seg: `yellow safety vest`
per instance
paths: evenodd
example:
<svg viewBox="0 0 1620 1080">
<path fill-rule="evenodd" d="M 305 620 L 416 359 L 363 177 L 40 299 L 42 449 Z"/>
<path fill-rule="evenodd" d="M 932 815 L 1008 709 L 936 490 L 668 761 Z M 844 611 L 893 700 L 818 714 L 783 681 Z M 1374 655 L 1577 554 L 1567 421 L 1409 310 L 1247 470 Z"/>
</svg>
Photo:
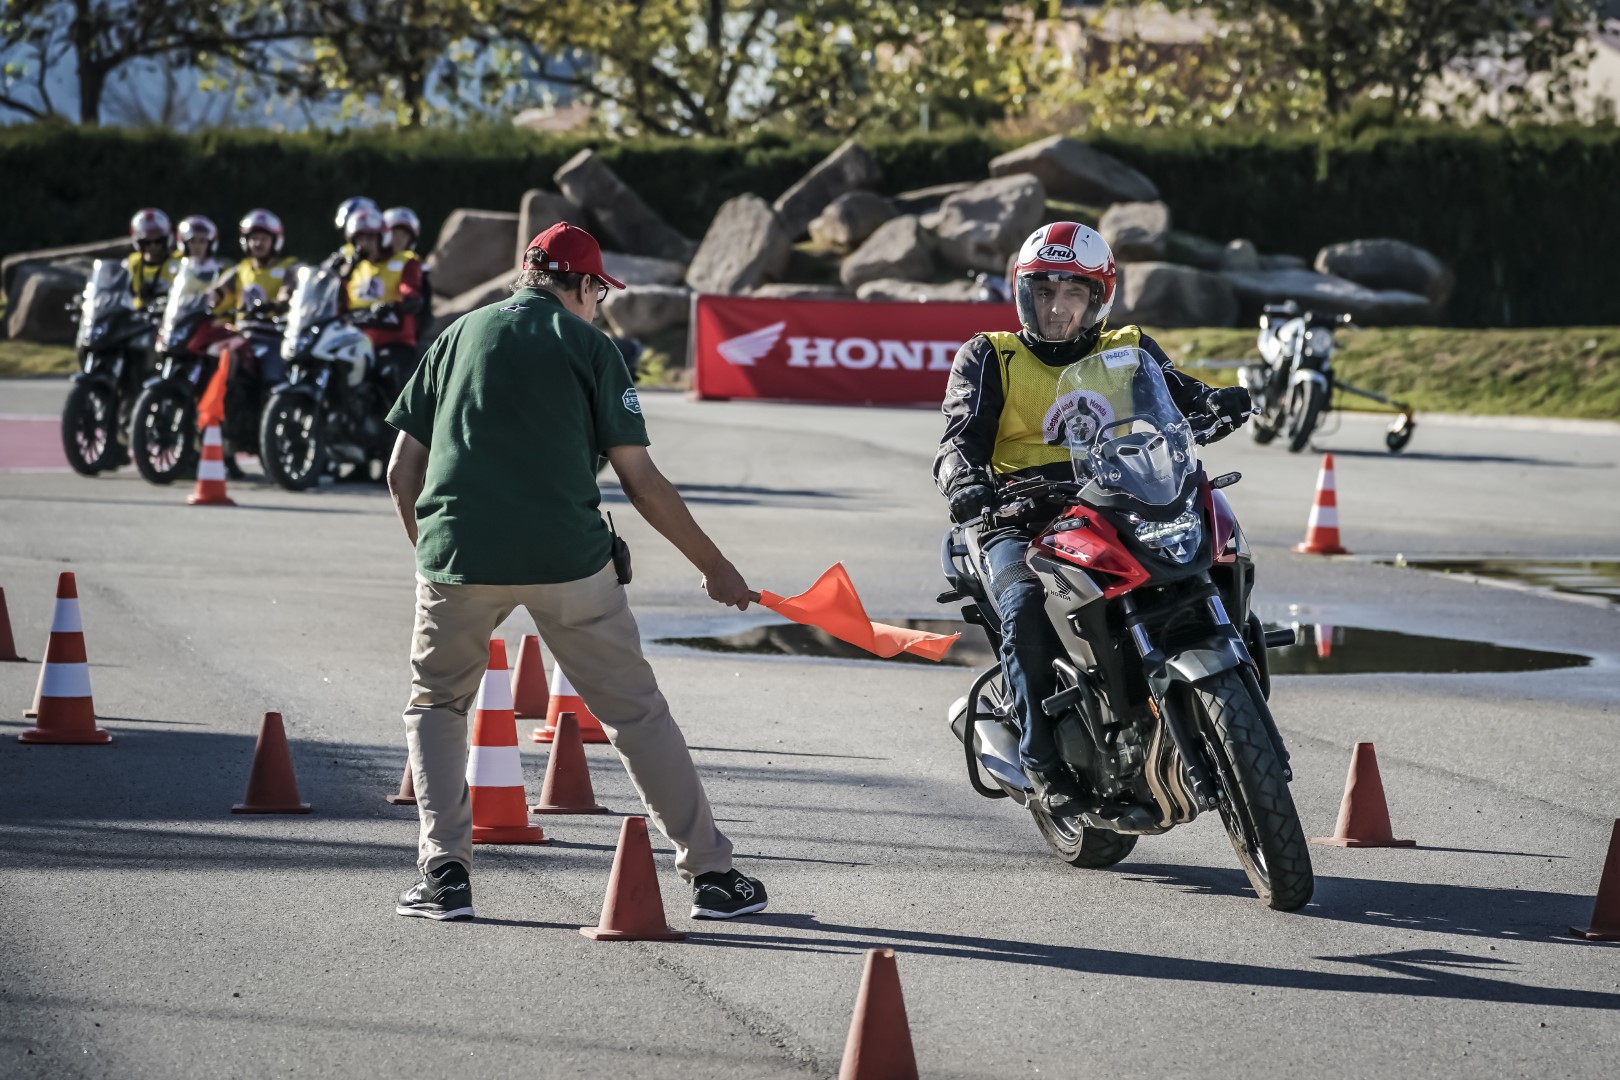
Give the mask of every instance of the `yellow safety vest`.
<svg viewBox="0 0 1620 1080">
<path fill-rule="evenodd" d="M 350 306 L 353 310 L 364 310 L 381 304 L 398 302 L 401 298 L 400 285 L 409 260 L 416 257 L 408 252 L 390 257 L 376 263 L 362 258 L 356 263 L 347 283 L 347 290 Z"/>
<path fill-rule="evenodd" d="M 144 309 L 148 302 L 166 293 L 178 274 L 178 260 L 172 257 L 165 257 L 164 261 L 156 264 L 148 264 L 137 251 L 126 257 L 125 265 L 130 275 L 134 309 Z"/>
<path fill-rule="evenodd" d="M 989 332 L 982 335 L 990 341 L 998 356 L 1004 398 L 990 467 L 998 475 L 1054 464 L 1064 464 L 1070 462 L 1070 450 L 1065 446 L 1052 446 L 1047 443 L 1043 425 L 1047 414 L 1056 400 L 1058 380 L 1068 365 L 1054 366 L 1042 362 L 1014 332 Z M 1139 346 L 1142 335 L 1139 327 L 1133 325 L 1103 332 L 1090 355 L 1115 348 Z"/>
<path fill-rule="evenodd" d="M 257 267 L 251 258 L 241 260 L 237 265 L 235 274 L 225 288 L 224 295 L 215 310 L 220 314 L 247 307 L 259 300 L 275 302 L 284 288 L 293 285 L 292 269 L 298 264 L 294 256 L 282 256 L 264 267 Z"/>
</svg>

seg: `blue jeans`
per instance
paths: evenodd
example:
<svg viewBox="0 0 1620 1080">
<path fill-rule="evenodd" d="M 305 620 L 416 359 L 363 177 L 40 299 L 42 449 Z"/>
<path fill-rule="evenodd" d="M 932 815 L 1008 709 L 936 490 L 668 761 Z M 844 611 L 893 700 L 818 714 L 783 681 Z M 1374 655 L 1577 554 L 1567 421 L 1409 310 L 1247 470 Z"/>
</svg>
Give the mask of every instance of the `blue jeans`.
<svg viewBox="0 0 1620 1080">
<path fill-rule="evenodd" d="M 1044 586 L 1023 561 L 1032 534 L 1018 529 L 997 532 L 984 542 L 983 549 L 989 575 L 987 588 L 1002 622 L 1001 655 L 1004 685 L 1008 690 L 1022 729 L 1020 744 L 1021 763 L 1025 768 L 1043 769 L 1055 766 L 1059 760 L 1050 721 L 1039 704 L 1057 691 L 1051 660 L 1064 655 L 1063 647 L 1046 614 Z"/>
</svg>

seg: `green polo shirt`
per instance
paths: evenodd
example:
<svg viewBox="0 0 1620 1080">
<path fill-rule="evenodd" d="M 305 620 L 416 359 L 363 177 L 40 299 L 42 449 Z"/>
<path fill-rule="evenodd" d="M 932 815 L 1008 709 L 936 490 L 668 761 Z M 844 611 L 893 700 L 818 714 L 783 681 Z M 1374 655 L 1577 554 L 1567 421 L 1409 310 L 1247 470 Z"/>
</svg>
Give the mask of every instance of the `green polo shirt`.
<svg viewBox="0 0 1620 1080">
<path fill-rule="evenodd" d="M 415 507 L 419 529 L 416 554 L 419 573 L 435 583 L 512 585 L 568 582 L 595 574 L 611 559 L 611 536 L 598 510 L 601 495 L 594 472 L 598 456 L 614 445 L 649 445 L 639 400 L 622 356 L 607 336 L 570 312 L 547 290 L 521 290 L 510 299 L 475 310 L 457 320 L 434 342 L 389 414 L 388 422 L 430 448 L 425 485 Z"/>
</svg>

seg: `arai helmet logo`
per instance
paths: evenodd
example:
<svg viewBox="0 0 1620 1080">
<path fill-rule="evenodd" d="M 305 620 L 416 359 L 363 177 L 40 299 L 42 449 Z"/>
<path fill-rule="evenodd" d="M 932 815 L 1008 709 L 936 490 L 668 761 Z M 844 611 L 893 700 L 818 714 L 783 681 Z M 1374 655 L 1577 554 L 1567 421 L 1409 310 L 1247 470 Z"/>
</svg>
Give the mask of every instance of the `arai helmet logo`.
<svg viewBox="0 0 1620 1080">
<path fill-rule="evenodd" d="M 1076 262 L 1077 258 L 1075 251 L 1068 246 L 1057 244 L 1047 244 L 1039 249 L 1036 256 L 1038 260 L 1050 262 Z"/>
</svg>

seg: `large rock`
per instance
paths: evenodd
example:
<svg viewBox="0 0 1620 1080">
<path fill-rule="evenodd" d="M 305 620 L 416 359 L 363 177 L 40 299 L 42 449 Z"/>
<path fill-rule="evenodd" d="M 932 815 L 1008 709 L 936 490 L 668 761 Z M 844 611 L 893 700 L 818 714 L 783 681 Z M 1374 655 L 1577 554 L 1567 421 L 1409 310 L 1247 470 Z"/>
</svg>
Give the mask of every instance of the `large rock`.
<svg viewBox="0 0 1620 1080">
<path fill-rule="evenodd" d="M 910 214 L 921 214 L 938 209 L 945 199 L 951 195 L 964 191 L 972 187 L 976 181 L 959 181 L 930 186 L 900 193 L 892 198 L 899 212 Z"/>
<path fill-rule="evenodd" d="M 1059 134 L 1026 145 L 996 158 L 990 164 L 991 175 L 996 177 L 1026 173 L 1037 177 L 1053 197 L 1095 206 L 1105 206 L 1119 202 L 1153 202 L 1159 199 L 1158 189 L 1146 176 L 1115 158 L 1076 140 Z"/>
<path fill-rule="evenodd" d="M 1235 271 L 1250 271 L 1262 269 L 1259 252 L 1252 241 L 1240 238 L 1229 241 L 1222 252 L 1221 269 Z"/>
<path fill-rule="evenodd" d="M 1258 317 L 1262 305 L 1294 299 L 1303 309 L 1329 313 L 1348 312 L 1356 322 L 1365 325 L 1389 325 L 1418 322 L 1431 315 L 1429 298 L 1419 294 L 1398 290 L 1373 290 L 1343 278 L 1297 269 L 1280 270 L 1228 271 L 1221 275 L 1232 285 L 1240 303 L 1241 316 L 1245 322 Z"/>
<path fill-rule="evenodd" d="M 776 200 L 774 206 L 791 241 L 803 236 L 811 221 L 839 196 L 851 191 L 875 186 L 881 178 L 881 170 L 867 151 L 851 139 L 844 142 Z"/>
<path fill-rule="evenodd" d="M 9 303 L 13 300 L 19 272 L 25 267 L 67 261 L 92 261 L 97 258 L 123 258 L 131 252 L 129 239 L 125 236 L 111 239 L 67 246 L 14 253 L 0 260 L 0 291 L 6 295 Z"/>
<path fill-rule="evenodd" d="M 1001 271 L 1009 255 L 1017 251 L 1027 236 L 1041 224 L 1046 202 L 1046 192 L 1040 180 L 1030 175 L 1018 174 L 985 181 L 947 198 L 940 208 L 938 222 L 934 229 L 941 256 L 949 265 L 964 270 Z M 908 277 L 913 275 L 884 275 Z"/>
<path fill-rule="evenodd" d="M 870 191 L 858 190 L 845 193 L 831 202 L 808 226 L 810 237 L 819 245 L 840 252 L 846 253 L 855 249 L 869 237 L 878 227 L 899 214 L 895 204 L 886 197 Z"/>
<path fill-rule="evenodd" d="M 1162 202 L 1115 203 L 1104 212 L 1098 225 L 1098 231 L 1113 250 L 1116 259 L 1122 262 L 1155 262 L 1164 260 L 1167 252 L 1171 218 L 1168 206 Z"/>
<path fill-rule="evenodd" d="M 853 253 L 842 261 L 839 278 L 847 289 L 854 290 L 866 282 L 883 278 L 922 279 L 933 277 L 936 269 L 935 237 L 921 226 L 915 215 L 902 215 L 883 224 Z"/>
<path fill-rule="evenodd" d="M 567 222 L 583 226 L 586 220 L 584 212 L 580 206 L 564 195 L 542 189 L 531 189 L 523 194 L 520 202 L 518 231 L 514 266 L 520 265 L 524 253 L 529 243 L 541 232 L 560 222 Z"/>
<path fill-rule="evenodd" d="M 9 337 L 49 344 L 73 344 L 78 322 L 68 306 L 83 290 L 88 274 L 82 270 L 59 263 L 36 263 L 20 268 L 15 275 L 14 301 L 9 302 L 7 312 L 7 333 Z"/>
<path fill-rule="evenodd" d="M 561 192 L 585 210 L 610 246 L 629 253 L 689 262 L 696 248 L 692 243 L 664 221 L 591 150 L 587 149 L 574 156 L 555 173 L 554 181 Z"/>
<path fill-rule="evenodd" d="M 616 334 L 625 337 L 640 337 L 687 324 L 690 317 L 692 290 L 679 285 L 644 285 L 623 290 L 611 290 L 601 309 L 609 325 Z"/>
<path fill-rule="evenodd" d="M 745 292 L 767 280 L 782 276 L 791 254 L 791 237 L 772 206 L 756 195 L 744 194 L 729 200 L 723 204 L 714 218 L 686 274 L 686 283 L 696 292 L 732 295 Z"/>
<path fill-rule="evenodd" d="M 1310 265 L 1309 261 L 1296 255 L 1276 253 L 1278 254 L 1260 254 L 1258 258 L 1258 268 L 1262 270 L 1308 269 Z"/>
<path fill-rule="evenodd" d="M 764 284 L 753 289 L 750 295 L 758 298 L 848 300 L 855 295 L 841 285 L 788 282 Z"/>
<path fill-rule="evenodd" d="M 1222 268 L 1225 249 L 1223 245 L 1212 240 L 1193 234 L 1171 229 L 1167 235 L 1165 260 L 1206 270 L 1218 270 Z"/>
<path fill-rule="evenodd" d="M 628 285 L 671 285 L 683 283 L 686 272 L 686 263 L 647 256 L 632 255 L 605 250 L 602 255 L 604 272 Z"/>
<path fill-rule="evenodd" d="M 436 295 L 453 297 L 503 272 L 510 272 L 513 267 L 512 254 L 517 242 L 520 216 L 515 213 L 473 209 L 458 209 L 453 211 L 442 227 L 434 250 L 427 258 L 426 265 L 432 272 Z"/>
<path fill-rule="evenodd" d="M 1167 262 L 1140 262 L 1121 266 L 1116 300 L 1109 317 L 1110 325 L 1119 326 L 1133 323 L 1153 328 L 1228 327 L 1236 324 L 1239 307 L 1232 285 L 1219 274 Z"/>
<path fill-rule="evenodd" d="M 857 297 L 862 300 L 896 301 L 903 302 L 935 302 L 940 301 L 971 302 L 980 300 L 979 288 L 972 280 L 964 278 L 942 283 L 921 282 L 887 278 L 866 282 L 857 289 Z"/>
<path fill-rule="evenodd" d="M 1427 296 L 1436 312 L 1448 301 L 1455 284 L 1453 271 L 1426 249 L 1395 239 L 1383 238 L 1357 240 L 1326 246 L 1318 252 L 1314 266 L 1319 272 L 1335 275 L 1375 290 L 1398 290 Z"/>
</svg>

